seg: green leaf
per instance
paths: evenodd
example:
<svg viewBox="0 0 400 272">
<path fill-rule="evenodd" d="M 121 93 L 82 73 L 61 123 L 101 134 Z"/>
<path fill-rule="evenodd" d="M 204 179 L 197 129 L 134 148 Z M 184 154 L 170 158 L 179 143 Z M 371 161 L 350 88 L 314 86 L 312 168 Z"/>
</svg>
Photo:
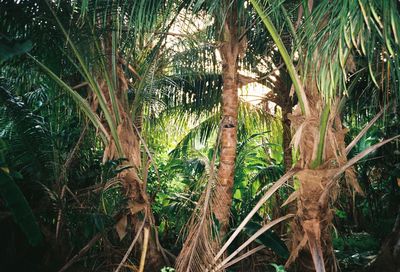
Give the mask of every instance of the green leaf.
<svg viewBox="0 0 400 272">
<path fill-rule="evenodd" d="M 24 54 L 32 49 L 32 42 L 29 40 L 22 41 L 12 40 L 0 35 L 0 63 L 1 63 L 18 55 Z"/>
<path fill-rule="evenodd" d="M 278 235 L 271 231 L 266 231 L 268 232 L 263 233 L 256 241 L 261 244 L 271 249 L 280 256 L 284 258 L 288 258 L 289 256 L 289 251 L 287 247 L 283 241 L 282 241 Z M 251 221 L 247 225 L 245 229 L 246 234 L 250 237 L 252 235 L 259 230 L 262 226 L 260 224 Z"/>
<path fill-rule="evenodd" d="M 278 48 L 279 51 L 287 68 L 289 74 L 292 80 L 295 91 L 298 97 L 299 103 L 302 110 L 302 113 L 309 117 L 310 111 L 307 98 L 301 82 L 298 75 L 293 63 L 281 38 L 278 32 L 270 19 L 267 15 L 263 10 L 257 0 L 250 0 L 251 3 L 264 24 Z"/>
<path fill-rule="evenodd" d="M 286 272 L 286 271 L 284 267 L 285 266 L 279 265 L 272 263 L 273 264 L 269 264 L 274 267 L 276 272 Z"/>
<path fill-rule="evenodd" d="M 103 140 L 106 145 L 110 138 L 107 131 L 103 125 L 100 119 L 96 113 L 92 110 L 88 102 L 76 92 L 65 82 L 59 77 L 48 67 L 33 56 L 28 53 L 28 56 L 36 62 L 54 81 L 56 83 L 66 91 L 74 100 L 79 108 L 91 121 L 95 127 L 99 129 L 102 133 L 101 135 Z"/>
<path fill-rule="evenodd" d="M 42 236 L 38 224 L 30 207 L 26 199 L 21 191 L 10 175 L 8 175 L 1 167 L 0 172 L 0 194 L 6 203 L 7 207 L 11 210 L 13 217 L 14 221 L 18 224 L 27 237 L 30 244 L 35 245 L 41 242 Z"/>
</svg>

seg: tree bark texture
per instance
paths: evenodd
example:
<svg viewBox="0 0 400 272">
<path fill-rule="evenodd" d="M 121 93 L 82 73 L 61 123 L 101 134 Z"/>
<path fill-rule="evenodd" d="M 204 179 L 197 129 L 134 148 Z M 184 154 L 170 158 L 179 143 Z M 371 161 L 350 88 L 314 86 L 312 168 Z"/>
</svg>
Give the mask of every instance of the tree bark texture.
<svg viewBox="0 0 400 272">
<path fill-rule="evenodd" d="M 337 271 L 336 263 L 332 245 L 331 230 L 333 216 L 329 205 L 336 197 L 337 185 L 328 186 L 338 168 L 347 162 L 344 138 L 347 130 L 343 128 L 337 109 L 338 102 L 332 104 L 325 135 L 322 163 L 318 165 L 314 165 L 317 155 L 318 143 L 320 142 L 321 118 L 324 107 L 324 103 L 318 93 L 317 88 L 312 86 L 311 78 L 306 90 L 310 105 L 311 115 L 306 118 L 297 107 L 290 117 L 293 129 L 296 133 L 293 141 L 297 143 L 300 157 L 295 166 L 301 170 L 296 174 L 294 181 L 299 187 L 298 191 L 296 216 L 292 224 L 292 249 L 291 255 L 287 262 L 287 266 L 296 261 L 297 271 Z M 348 169 L 345 174 L 348 182 L 360 192 L 360 188 L 356 180 L 352 169 Z"/>
<path fill-rule="evenodd" d="M 291 84 L 291 80 L 285 68 L 279 70 L 279 75 L 274 83 L 273 93 L 272 93 L 266 97 L 265 110 L 267 113 L 269 110 L 269 101 L 276 103 L 281 109 L 282 113 L 282 117 L 281 121 L 282 125 L 282 140 L 283 160 L 283 164 L 286 171 L 290 170 L 293 162 L 292 157 L 292 146 L 291 141 L 292 137 L 291 132 L 291 124 L 289 116 L 292 112 L 292 103 L 290 95 Z M 283 204 L 284 200 L 281 198 L 279 193 L 275 193 L 275 198 L 276 202 L 273 214 L 273 218 L 277 218 L 284 214 L 285 214 L 287 209 L 282 209 L 281 206 Z M 279 229 L 279 233 L 283 234 L 286 230 L 285 224 L 281 224 Z M 289 208 L 290 212 L 293 212 L 293 205 L 290 205 Z M 293 179 L 290 179 L 289 183 L 293 185 Z"/>
<path fill-rule="evenodd" d="M 158 242 L 154 219 L 151 209 L 151 204 L 143 183 L 138 174 L 141 164 L 140 138 L 136 130 L 133 125 L 135 125 L 140 132 L 141 129 L 142 113 L 140 112 L 135 119 L 135 123 L 133 122 L 129 105 L 127 99 L 128 83 L 122 68 L 122 63 L 117 62 L 115 69 L 116 69 L 117 80 L 115 88 L 115 97 L 117 104 L 120 121 L 117 125 L 117 133 L 122 151 L 122 155 L 118 152 L 114 138 L 109 139 L 109 143 L 105 148 L 103 157 L 103 161 L 125 158 L 126 160 L 121 164 L 131 167 L 118 174 L 118 178 L 122 181 L 126 195 L 128 199 L 128 207 L 130 211 L 129 217 L 131 218 L 130 222 L 133 224 L 132 229 L 136 231 L 143 221 L 138 219 L 138 214 L 141 213 L 147 214 L 145 225 L 150 231 L 151 229 L 146 258 L 146 271 L 159 271 L 165 264 L 161 248 Z M 114 121 L 116 121 L 116 116 L 113 111 L 108 83 L 101 73 L 97 80 L 100 90 L 106 101 L 108 109 L 113 115 Z M 103 45 L 103 49 L 107 57 L 107 72 L 110 79 L 112 79 L 111 46 L 111 37 L 106 37 Z M 111 136 L 109 127 L 104 120 L 103 123 Z M 97 108 L 96 98 L 94 98 L 94 108 Z M 140 237 L 138 244 L 140 245 L 143 240 Z"/>
<path fill-rule="evenodd" d="M 216 193 L 219 200 L 219 205 L 214 210 L 215 215 L 220 224 L 220 233 L 223 237 L 228 230 L 229 226 L 230 210 L 232 202 L 232 197 L 234 182 L 234 176 L 236 152 L 237 141 L 238 109 L 239 104 L 238 95 L 238 58 L 239 50 L 238 29 L 236 5 L 232 5 L 228 12 L 227 18 L 224 23 L 224 30 L 223 32 L 224 40 L 220 51 L 222 59 L 223 86 L 222 99 L 222 112 L 220 152 L 220 160 L 218 172 L 218 181 L 216 187 Z"/>
<path fill-rule="evenodd" d="M 272 101 L 276 103 L 280 107 L 282 111 L 282 116 L 283 140 L 282 144 L 283 152 L 283 161 L 286 171 L 290 170 L 292 166 L 292 151 L 291 142 L 292 138 L 291 131 L 291 122 L 288 116 L 292 114 L 292 103 L 290 95 L 290 90 L 292 85 L 291 80 L 285 68 L 279 69 L 279 74 L 273 88 L 274 94 Z"/>
</svg>

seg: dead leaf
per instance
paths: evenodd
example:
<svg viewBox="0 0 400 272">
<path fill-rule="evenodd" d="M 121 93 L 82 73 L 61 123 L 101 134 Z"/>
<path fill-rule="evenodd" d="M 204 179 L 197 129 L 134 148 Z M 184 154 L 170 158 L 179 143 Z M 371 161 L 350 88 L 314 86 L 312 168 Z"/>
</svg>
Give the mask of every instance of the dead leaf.
<svg viewBox="0 0 400 272">
<path fill-rule="evenodd" d="M 127 226 L 127 216 L 125 215 L 119 220 L 115 226 L 115 228 L 117 232 L 120 239 L 121 240 L 126 236 L 127 232 L 126 230 Z"/>
<path fill-rule="evenodd" d="M 137 202 L 129 201 L 130 202 L 128 206 L 128 208 L 129 208 L 132 215 L 137 213 L 145 209 L 146 207 L 146 203 L 141 203 Z"/>
<path fill-rule="evenodd" d="M 292 202 L 292 201 L 296 200 L 299 194 L 299 192 L 298 191 L 294 191 L 281 206 L 281 208 Z"/>
</svg>

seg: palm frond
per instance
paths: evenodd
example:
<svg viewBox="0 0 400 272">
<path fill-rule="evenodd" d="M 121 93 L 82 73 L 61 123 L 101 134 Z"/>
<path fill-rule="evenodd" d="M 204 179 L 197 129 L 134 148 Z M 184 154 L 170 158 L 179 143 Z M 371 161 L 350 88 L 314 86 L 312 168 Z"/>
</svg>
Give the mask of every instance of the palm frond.
<svg viewBox="0 0 400 272">
<path fill-rule="evenodd" d="M 344 0 L 337 2 L 321 1 L 314 9 L 303 25 L 301 35 L 304 47 L 307 48 L 305 60 L 306 69 L 311 72 L 318 83 L 319 89 L 322 95 L 326 100 L 330 100 L 335 96 L 341 96 L 347 92 L 348 75 L 354 72 L 355 60 L 364 60 L 369 72 L 369 76 L 375 86 L 383 90 L 393 89 L 396 97 L 399 90 L 398 84 L 394 83 L 399 79 L 399 62 L 394 53 L 399 50 L 400 46 L 398 38 L 399 34 L 397 27 L 400 21 L 400 16 L 396 1 L 389 0 L 385 1 L 348 1 Z M 315 58 L 318 54 L 318 69 L 315 65 Z M 390 77 L 380 76 L 387 73 Z"/>
<path fill-rule="evenodd" d="M 7 208 L 11 210 L 15 223 L 20 227 L 25 234 L 29 241 L 32 245 L 36 245 L 42 241 L 42 235 L 37 222 L 33 213 L 24 195 L 17 185 L 15 181 L 9 173 L 9 169 L 6 164 L 3 152 L 3 147 L 4 143 L 0 138 L 0 194 L 3 200 L 5 201 Z"/>
<path fill-rule="evenodd" d="M 278 32 L 270 19 L 263 10 L 261 6 L 257 0 L 251 0 L 252 4 L 268 30 L 278 48 L 287 68 L 289 74 L 291 78 L 297 94 L 302 111 L 306 116 L 310 116 L 310 109 L 308 103 L 308 99 L 306 95 L 303 87 L 290 56 L 288 53 L 286 48 L 282 41 Z"/>
<path fill-rule="evenodd" d="M 36 245 L 42 241 L 42 235 L 37 222 L 29 205 L 26 199 L 21 191 L 12 178 L 8 174 L 4 172 L 3 168 L 0 168 L 0 194 L 5 202 L 7 206 L 11 211 L 13 215 L 14 220 L 22 230 L 25 234 L 29 241 L 32 245 Z"/>
<path fill-rule="evenodd" d="M 15 154 L 18 154 L 18 161 L 20 165 L 24 165 L 25 169 L 35 176 L 45 173 L 50 161 L 48 154 L 45 150 L 50 150 L 51 142 L 49 142 L 48 133 L 42 119 L 38 116 L 32 113 L 32 111 L 25 105 L 21 99 L 13 95 L 9 90 L 2 86 L 0 86 L 0 100 L 5 107 L 4 109 L 6 114 L 3 118 L 7 116 L 7 120 L 12 120 L 13 134 L 10 135 L 10 140 L 14 137 L 18 137 L 20 140 L 20 148 L 15 148 Z M 27 166 L 31 166 L 28 169 Z"/>
<path fill-rule="evenodd" d="M 207 181 L 207 185 L 194 210 L 186 228 L 186 239 L 180 254 L 176 261 L 176 270 L 179 272 L 201 272 L 207 270 L 214 257 L 215 246 L 219 243 L 218 230 L 213 215 L 213 207 L 218 206 L 218 199 L 214 192 L 213 188 L 215 183 L 214 166 L 215 154 L 212 162 L 208 164 L 208 169 L 202 179 Z"/>
</svg>

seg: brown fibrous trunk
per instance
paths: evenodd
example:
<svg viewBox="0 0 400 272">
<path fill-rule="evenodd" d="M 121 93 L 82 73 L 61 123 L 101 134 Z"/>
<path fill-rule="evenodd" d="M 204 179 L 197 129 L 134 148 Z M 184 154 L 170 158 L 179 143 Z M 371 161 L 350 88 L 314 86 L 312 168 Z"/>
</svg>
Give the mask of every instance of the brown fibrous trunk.
<svg viewBox="0 0 400 272">
<path fill-rule="evenodd" d="M 151 230 L 148 245 L 146 257 L 146 271 L 159 271 L 165 264 L 165 259 L 162 253 L 162 249 L 158 242 L 154 219 L 151 209 L 151 204 L 148 197 L 143 183 L 138 174 L 141 164 L 140 138 L 138 133 L 140 133 L 142 116 L 140 112 L 133 123 L 129 106 L 126 100 L 126 94 L 128 90 L 128 83 L 122 68 L 122 63 L 118 62 L 116 67 L 117 83 L 115 88 L 117 105 L 120 117 L 120 121 L 117 127 L 117 132 L 122 152 L 118 152 L 114 139 L 109 139 L 109 143 L 105 148 L 103 157 L 103 161 L 118 159 L 122 158 L 126 159 L 121 164 L 131 167 L 118 174 L 117 178 L 121 180 L 128 200 L 128 207 L 130 212 L 127 216 L 131 218 L 130 222 L 133 224 L 132 229 L 138 231 L 142 222 L 138 217 L 139 212 L 148 215 L 145 219 L 145 227 Z M 102 94 L 106 101 L 110 112 L 114 113 L 109 93 L 108 86 L 105 79 L 99 76 L 97 80 Z M 110 36 L 103 44 L 108 61 L 109 77 L 112 78 L 111 67 L 111 44 Z M 97 108 L 96 98 L 94 98 L 93 105 L 93 109 Z M 110 129 L 104 120 L 104 125 L 110 134 Z M 139 239 L 138 245 L 141 245 L 143 239 Z"/>
<path fill-rule="evenodd" d="M 225 40 L 220 50 L 223 63 L 222 64 L 223 89 L 222 96 L 222 116 L 220 141 L 220 161 L 218 171 L 218 181 L 216 187 L 216 193 L 219 200 L 219 205 L 214 209 L 214 213 L 220 224 L 220 233 L 223 237 L 228 230 L 229 226 L 230 210 L 232 202 L 232 197 L 234 181 L 235 160 L 236 156 L 238 115 L 239 98 L 238 97 L 238 62 L 239 48 L 237 16 L 234 6 L 227 17 L 224 24 L 224 36 Z"/>
<path fill-rule="evenodd" d="M 339 167 L 347 162 L 344 137 L 347 130 L 343 128 L 337 110 L 337 103 L 332 105 L 325 136 L 323 155 L 323 163 L 316 167 L 313 163 L 316 158 L 317 146 L 320 140 L 320 121 L 324 104 L 315 89 L 308 89 L 308 95 L 311 111 L 311 115 L 306 118 L 300 112 L 298 107 L 290 117 L 293 129 L 302 135 L 295 135 L 294 141 L 298 141 L 298 146 L 300 157 L 295 166 L 301 169 L 296 175 L 295 180 L 298 184 L 297 210 L 295 219 L 292 223 L 292 250 L 291 255 L 287 262 L 287 266 L 296 261 L 296 266 L 299 271 L 316 271 L 316 266 L 321 269 L 317 271 L 337 271 L 336 261 L 332 245 L 331 231 L 333 215 L 329 204 L 335 200 L 338 186 L 328 186 Z M 346 178 L 355 188 L 359 188 L 353 172 L 350 168 L 346 173 Z"/>
</svg>

